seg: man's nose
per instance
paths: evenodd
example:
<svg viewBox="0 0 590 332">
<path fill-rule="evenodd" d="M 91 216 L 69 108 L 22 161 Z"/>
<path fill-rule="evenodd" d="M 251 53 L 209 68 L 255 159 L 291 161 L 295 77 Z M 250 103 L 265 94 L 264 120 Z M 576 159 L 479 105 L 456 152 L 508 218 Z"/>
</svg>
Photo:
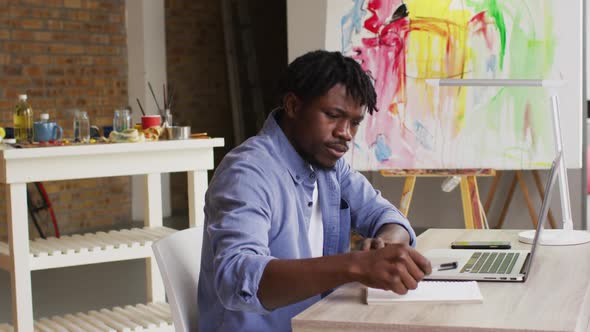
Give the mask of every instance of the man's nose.
<svg viewBox="0 0 590 332">
<path fill-rule="evenodd" d="M 351 141 L 353 137 L 352 134 L 351 129 L 351 125 L 350 121 L 342 121 L 337 127 L 335 131 L 335 136 L 342 139 L 347 141 Z"/>
</svg>

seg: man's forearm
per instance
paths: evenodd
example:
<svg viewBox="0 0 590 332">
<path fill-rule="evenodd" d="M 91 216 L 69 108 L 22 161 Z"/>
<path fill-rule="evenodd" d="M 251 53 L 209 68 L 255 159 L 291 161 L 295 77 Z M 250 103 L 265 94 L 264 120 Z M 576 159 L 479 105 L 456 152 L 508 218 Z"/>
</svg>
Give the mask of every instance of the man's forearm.
<svg viewBox="0 0 590 332">
<path fill-rule="evenodd" d="M 418 282 L 431 272 L 430 262 L 407 244 L 400 244 L 392 243 L 377 250 L 363 251 L 357 251 L 345 254 L 307 259 L 291 260 L 271 260 L 266 266 L 259 284 L 257 296 L 264 307 L 271 310 L 276 308 L 295 303 L 346 283 L 357 281 L 369 287 L 391 290 L 399 294 L 405 294 L 408 289 L 415 289 Z"/>
<path fill-rule="evenodd" d="M 349 282 L 355 281 L 355 263 L 358 253 L 352 253 L 306 259 L 289 260 L 285 259 L 276 259 L 269 262 L 265 268 L 259 286 L 258 297 L 265 308 L 272 309 L 297 302 Z"/>
<path fill-rule="evenodd" d="M 351 252 L 351 253 L 307 259 L 279 259 L 271 260 L 266 266 L 261 279 L 257 295 L 265 308 L 272 309 L 295 303 L 346 283 L 358 281 L 361 274 L 360 266 L 363 262 L 362 252 Z M 404 227 L 397 224 L 385 224 L 379 230 L 376 235 L 387 243 L 410 244 L 410 235 Z"/>
</svg>

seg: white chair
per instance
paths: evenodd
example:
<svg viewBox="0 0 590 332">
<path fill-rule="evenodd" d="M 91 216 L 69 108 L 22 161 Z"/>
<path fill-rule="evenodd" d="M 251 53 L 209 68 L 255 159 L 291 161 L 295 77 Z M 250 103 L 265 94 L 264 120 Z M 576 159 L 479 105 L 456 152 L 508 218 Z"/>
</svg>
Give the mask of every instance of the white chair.
<svg viewBox="0 0 590 332">
<path fill-rule="evenodd" d="M 186 332 L 198 331 L 198 324 L 199 318 L 197 300 L 199 273 L 200 273 L 201 251 L 203 235 L 203 226 L 196 227 L 182 230 L 156 241 L 152 246 L 153 252 L 162 277 L 170 308 L 175 329 L 175 331 Z"/>
</svg>

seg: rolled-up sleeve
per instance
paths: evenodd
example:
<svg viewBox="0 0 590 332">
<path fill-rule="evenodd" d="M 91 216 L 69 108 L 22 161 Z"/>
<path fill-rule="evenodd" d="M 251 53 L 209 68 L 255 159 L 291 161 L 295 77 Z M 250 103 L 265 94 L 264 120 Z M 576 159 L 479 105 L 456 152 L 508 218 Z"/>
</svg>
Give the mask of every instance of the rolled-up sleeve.
<svg viewBox="0 0 590 332">
<path fill-rule="evenodd" d="M 253 312 L 263 314 L 268 313 L 257 297 L 259 283 L 267 263 L 275 257 L 270 256 L 268 233 L 271 225 L 269 204 L 271 195 L 265 182 L 262 170 L 245 162 L 238 162 L 233 166 L 222 171 L 209 189 L 206 198 L 205 212 L 207 216 L 207 229 L 214 257 L 214 286 L 221 302 L 226 309 Z"/>
<path fill-rule="evenodd" d="M 341 195 L 350 204 L 352 228 L 365 237 L 375 237 L 380 228 L 384 225 L 389 224 L 397 224 L 405 228 L 410 236 L 410 246 L 416 246 L 416 235 L 408 220 L 399 210 L 383 197 L 380 192 L 373 187 L 363 175 L 356 171 L 351 169 L 350 165 L 341 159 L 337 165 L 341 184 Z"/>
</svg>

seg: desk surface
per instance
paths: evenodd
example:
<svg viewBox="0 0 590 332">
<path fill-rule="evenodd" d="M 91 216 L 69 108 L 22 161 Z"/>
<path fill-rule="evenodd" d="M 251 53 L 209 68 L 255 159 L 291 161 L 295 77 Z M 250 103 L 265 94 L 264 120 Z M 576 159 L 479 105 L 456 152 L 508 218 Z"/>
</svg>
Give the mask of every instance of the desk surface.
<svg viewBox="0 0 590 332">
<path fill-rule="evenodd" d="M 349 284 L 342 287 L 329 296 L 292 319 L 293 331 L 446 331 L 466 331 L 470 330 L 485 331 L 590 331 L 590 243 L 585 245 L 558 247 L 540 246 L 536 256 L 529 279 L 523 283 L 478 282 L 484 299 L 483 304 L 432 304 L 402 303 L 378 305 L 366 305 L 364 298 L 364 286 L 357 284 Z M 517 241 L 518 230 L 497 230 L 429 229 L 418 238 L 418 250 L 422 252 L 434 248 L 446 248 L 453 240 L 511 240 L 513 249 L 527 249 L 531 246 Z"/>
</svg>

